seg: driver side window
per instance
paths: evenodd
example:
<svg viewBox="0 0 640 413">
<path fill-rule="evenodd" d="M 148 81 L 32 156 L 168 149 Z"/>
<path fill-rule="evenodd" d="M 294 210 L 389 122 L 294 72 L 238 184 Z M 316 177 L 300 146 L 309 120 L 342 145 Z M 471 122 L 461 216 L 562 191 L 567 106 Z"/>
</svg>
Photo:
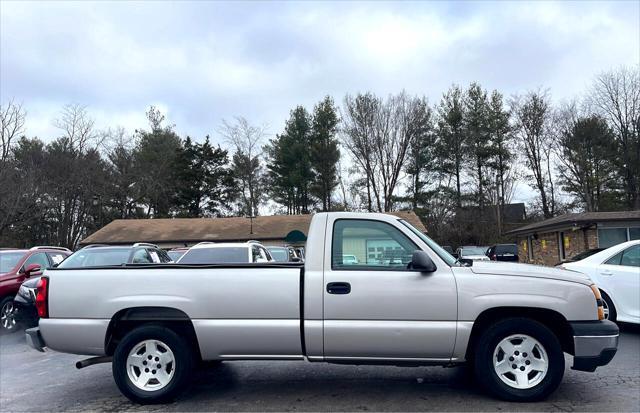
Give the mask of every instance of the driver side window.
<svg viewBox="0 0 640 413">
<path fill-rule="evenodd" d="M 50 267 L 50 266 L 46 253 L 37 253 L 32 255 L 25 261 L 25 262 L 22 268 L 25 269 L 30 265 L 32 264 L 36 264 L 40 265 L 42 271 L 43 270 L 44 270 Z"/>
<path fill-rule="evenodd" d="M 336 270 L 353 269 L 404 270 L 411 261 L 413 253 L 419 249 L 409 238 L 396 228 L 384 222 L 368 220 L 342 219 L 334 223 L 332 246 L 332 269 Z"/>
</svg>

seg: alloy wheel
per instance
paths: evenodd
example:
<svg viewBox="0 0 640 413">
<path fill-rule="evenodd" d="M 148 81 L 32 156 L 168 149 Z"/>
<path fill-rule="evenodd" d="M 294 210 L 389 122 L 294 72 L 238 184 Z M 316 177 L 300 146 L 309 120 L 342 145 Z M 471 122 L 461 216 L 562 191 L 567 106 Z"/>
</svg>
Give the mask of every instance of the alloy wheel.
<svg viewBox="0 0 640 413">
<path fill-rule="evenodd" d="M 529 389 L 540 383 L 546 375 L 549 368 L 549 360 L 546 351 L 540 342 L 533 337 L 523 334 L 515 334 L 507 337 L 500 341 L 495 348 L 493 358 L 494 370 L 502 382 L 515 389 Z"/>
<path fill-rule="evenodd" d="M 15 316 L 15 309 L 12 301 L 7 301 L 4 305 L 0 311 L 0 324 L 4 330 L 11 330 L 15 327 L 16 323 Z"/>
<path fill-rule="evenodd" d="M 167 386 L 171 381 L 174 375 L 176 364 L 175 357 L 171 349 L 166 344 L 161 341 L 152 339 L 142 341 L 134 346 L 129 353 L 126 362 L 127 374 L 132 384 L 140 390 L 149 391 L 157 391 Z"/>
</svg>

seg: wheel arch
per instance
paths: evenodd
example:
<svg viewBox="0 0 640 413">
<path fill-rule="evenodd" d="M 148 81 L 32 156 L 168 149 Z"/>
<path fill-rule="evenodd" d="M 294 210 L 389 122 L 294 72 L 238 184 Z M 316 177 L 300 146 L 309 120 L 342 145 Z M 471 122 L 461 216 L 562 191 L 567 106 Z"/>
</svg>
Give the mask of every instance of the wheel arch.
<svg viewBox="0 0 640 413">
<path fill-rule="evenodd" d="M 183 311 L 172 307 L 152 306 L 144 306 L 142 307 L 131 307 L 120 310 L 111 317 L 105 336 L 104 346 L 106 355 L 113 355 L 116 347 L 122 338 L 130 331 L 140 326 L 150 324 L 163 326 L 171 329 L 186 339 L 199 359 L 200 353 L 197 336 L 192 322 L 189 316 Z"/>
<path fill-rule="evenodd" d="M 544 325 L 548 328 L 558 337 L 563 351 L 573 355 L 574 351 L 573 334 L 570 324 L 567 319 L 559 312 L 545 308 L 508 306 L 509 307 L 496 307 L 484 310 L 475 320 L 470 334 L 465 357 L 467 361 L 473 359 L 475 345 L 485 328 L 491 324 L 503 319 L 518 317 L 532 319 Z"/>
</svg>

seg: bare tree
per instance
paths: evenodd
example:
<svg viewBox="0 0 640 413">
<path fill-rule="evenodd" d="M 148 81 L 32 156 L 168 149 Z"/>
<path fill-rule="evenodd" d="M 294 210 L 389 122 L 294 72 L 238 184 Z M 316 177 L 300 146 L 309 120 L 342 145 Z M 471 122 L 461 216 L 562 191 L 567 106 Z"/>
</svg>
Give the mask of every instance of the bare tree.
<svg viewBox="0 0 640 413">
<path fill-rule="evenodd" d="M 628 207 L 635 209 L 640 209 L 640 67 L 623 67 L 603 73 L 597 76 L 591 89 L 587 100 L 591 109 L 606 119 L 613 130 L 620 155 L 618 166 L 621 175 L 624 181 Z"/>
<path fill-rule="evenodd" d="M 24 127 L 26 114 L 21 104 L 17 103 L 10 99 L 6 105 L 0 105 L 0 142 L 2 146 L 2 150 L 0 159 L 3 163 L 8 160 L 11 152 L 11 147 L 14 142 L 24 131 Z"/>
<path fill-rule="evenodd" d="M 549 95 L 546 91 L 532 91 L 523 96 L 514 96 L 511 100 L 511 109 L 514 119 L 514 130 L 516 139 L 524 153 L 526 163 L 534 180 L 533 186 L 539 193 L 542 211 L 545 218 L 553 217 L 555 213 L 555 191 L 552 170 L 552 158 L 553 140 L 549 129 L 552 112 Z"/>
<path fill-rule="evenodd" d="M 75 151 L 84 152 L 91 141 L 95 141 L 99 135 L 95 130 L 95 122 L 89 115 L 85 106 L 77 104 L 69 104 L 64 106 L 59 117 L 53 121 L 53 125 L 63 131 L 63 138 L 70 149 Z"/>
<path fill-rule="evenodd" d="M 234 178 L 238 184 L 238 190 L 241 200 L 240 213 L 252 217 L 258 215 L 259 207 L 262 203 L 264 193 L 262 183 L 264 174 L 260 158 L 262 154 L 261 146 L 266 134 L 266 125 L 260 126 L 253 126 L 243 117 L 236 117 L 234 123 L 230 123 L 224 120 L 219 132 L 224 138 L 226 142 L 232 146 L 235 151 L 232 158 L 232 167 Z"/>
<path fill-rule="evenodd" d="M 421 99 L 408 96 L 404 91 L 398 95 L 388 97 L 385 101 L 369 93 L 352 98 L 349 94 L 345 99 L 345 126 L 343 130 L 343 143 L 357 163 L 362 167 L 367 179 L 368 210 L 372 210 L 371 195 L 373 193 L 378 211 L 393 211 L 394 196 L 411 143 L 428 127 L 428 106 Z"/>
</svg>

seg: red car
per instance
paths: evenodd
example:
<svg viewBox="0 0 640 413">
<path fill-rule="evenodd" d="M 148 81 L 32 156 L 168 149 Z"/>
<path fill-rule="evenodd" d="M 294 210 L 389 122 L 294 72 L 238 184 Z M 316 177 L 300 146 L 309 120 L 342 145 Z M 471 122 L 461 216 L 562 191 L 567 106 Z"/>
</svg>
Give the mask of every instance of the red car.
<svg viewBox="0 0 640 413">
<path fill-rule="evenodd" d="M 42 275 L 43 270 L 58 264 L 73 252 L 65 248 L 44 246 L 38 246 L 30 249 L 0 249 L 0 332 L 9 332 L 15 330 L 16 323 L 14 315 L 14 309 L 13 300 L 21 285 L 25 280 L 31 277 Z"/>
</svg>

